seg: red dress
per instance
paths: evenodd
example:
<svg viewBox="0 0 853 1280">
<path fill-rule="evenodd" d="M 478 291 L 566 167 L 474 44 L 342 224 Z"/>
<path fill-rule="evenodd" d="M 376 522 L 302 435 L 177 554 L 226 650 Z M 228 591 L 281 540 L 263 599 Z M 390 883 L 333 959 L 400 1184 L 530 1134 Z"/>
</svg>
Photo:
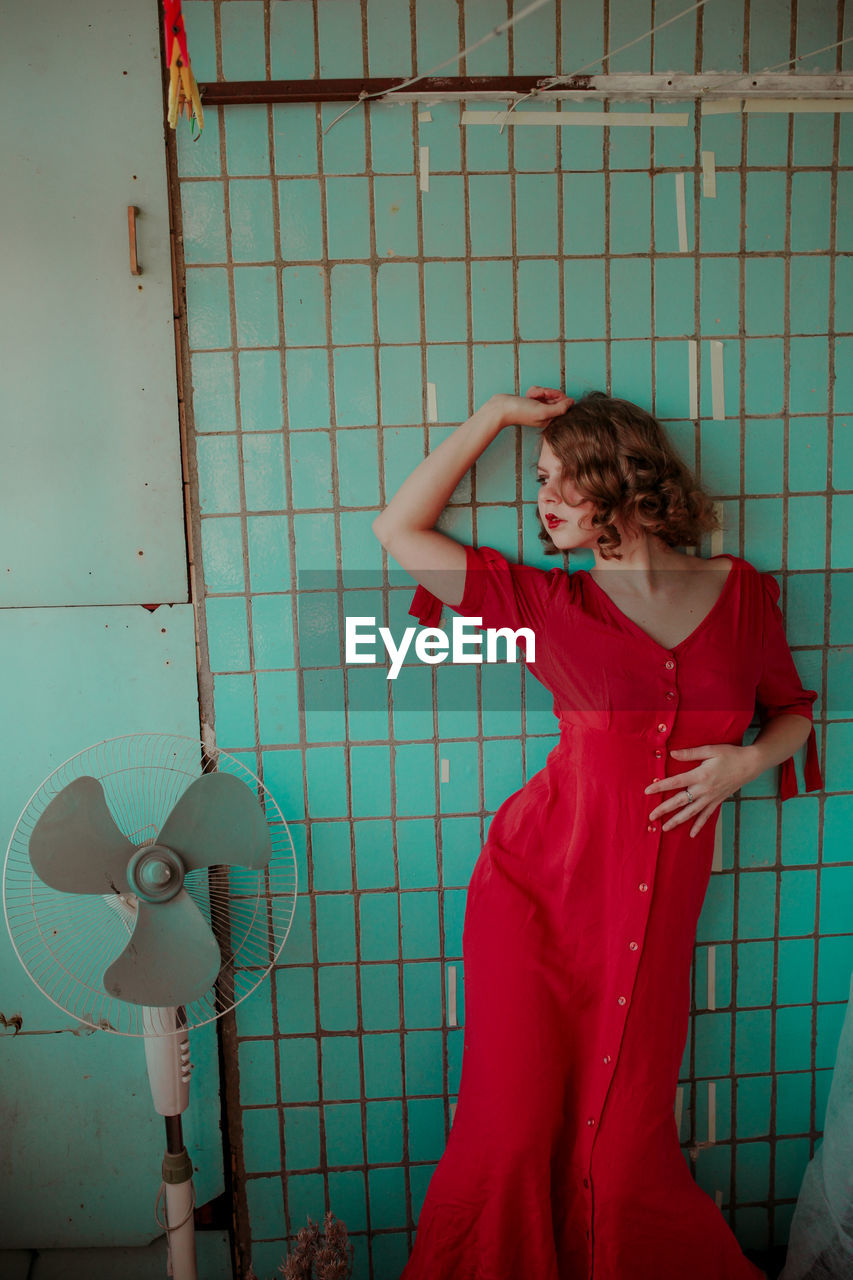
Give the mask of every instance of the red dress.
<svg viewBox="0 0 853 1280">
<path fill-rule="evenodd" d="M 545 570 L 511 563 L 491 547 L 467 548 L 465 593 L 455 612 L 481 618 L 484 627 L 532 627 L 537 643 L 531 671 L 553 695 L 561 735 L 543 767 L 495 813 L 469 885 L 463 935 L 466 1019 L 459 1099 L 446 1150 L 431 1179 L 419 1220 L 414 1249 L 400 1280 L 760 1280 L 764 1274 L 745 1257 L 718 1206 L 695 1182 L 680 1149 L 673 1109 L 690 1007 L 689 977 L 697 923 L 709 880 L 719 808 L 693 839 L 690 820 L 664 832 L 647 814 L 672 792 L 644 795 L 648 782 L 696 767 L 668 757 L 673 748 L 724 743 L 739 744 L 758 707 L 760 722 L 789 711 L 811 718 L 816 692 L 803 689 L 786 642 L 775 578 L 734 555 L 720 598 L 691 634 L 671 649 L 660 645 L 624 614 L 586 571 Z M 420 586 L 409 611 L 423 623 L 437 624 L 442 602 Z M 823 787 L 812 726 L 805 761 L 806 790 Z M 792 758 L 781 766 L 781 798 L 798 793 Z"/>
</svg>

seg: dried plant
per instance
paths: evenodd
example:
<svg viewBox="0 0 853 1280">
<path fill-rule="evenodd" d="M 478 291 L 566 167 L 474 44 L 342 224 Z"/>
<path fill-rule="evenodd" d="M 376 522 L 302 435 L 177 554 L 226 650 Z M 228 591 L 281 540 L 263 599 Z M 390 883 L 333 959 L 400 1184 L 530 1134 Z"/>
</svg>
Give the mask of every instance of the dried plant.
<svg viewBox="0 0 853 1280">
<path fill-rule="evenodd" d="M 285 1262 L 279 1269 L 286 1280 L 312 1280 L 314 1259 L 320 1242 L 319 1225 L 308 1217 L 306 1226 L 297 1233 L 296 1245 L 289 1253 Z"/>
<path fill-rule="evenodd" d="M 317 1252 L 315 1260 L 315 1280 L 348 1280 L 352 1273 L 352 1265 L 354 1254 L 354 1249 L 348 1238 L 347 1230 L 344 1223 L 335 1219 L 330 1210 L 326 1215 L 324 1221 L 325 1243 Z"/>
<path fill-rule="evenodd" d="M 308 1218 L 307 1225 L 298 1232 L 296 1244 L 279 1270 L 286 1280 L 348 1280 L 351 1275 L 354 1252 L 344 1223 L 335 1219 L 332 1211 L 327 1211 L 324 1221 L 324 1233 L 322 1237 L 317 1223 Z"/>
</svg>

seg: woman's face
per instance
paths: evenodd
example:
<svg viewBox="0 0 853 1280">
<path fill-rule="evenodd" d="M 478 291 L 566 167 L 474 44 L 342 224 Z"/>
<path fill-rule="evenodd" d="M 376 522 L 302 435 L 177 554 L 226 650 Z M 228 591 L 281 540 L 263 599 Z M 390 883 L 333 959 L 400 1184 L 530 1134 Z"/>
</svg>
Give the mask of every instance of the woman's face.
<svg viewBox="0 0 853 1280">
<path fill-rule="evenodd" d="M 579 492 L 566 480 L 561 480 L 561 463 L 543 439 L 537 466 L 538 504 L 539 514 L 555 545 L 562 551 L 596 546 L 600 532 L 591 528 L 588 517 L 595 510 L 592 500 L 583 500 Z"/>
</svg>

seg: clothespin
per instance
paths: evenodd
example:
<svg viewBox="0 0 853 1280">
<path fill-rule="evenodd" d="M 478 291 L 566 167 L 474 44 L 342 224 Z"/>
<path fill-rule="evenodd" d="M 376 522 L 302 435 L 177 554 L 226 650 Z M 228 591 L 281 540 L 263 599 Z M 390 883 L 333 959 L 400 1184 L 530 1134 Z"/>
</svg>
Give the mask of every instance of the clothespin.
<svg viewBox="0 0 853 1280">
<path fill-rule="evenodd" d="M 187 46 L 185 27 L 181 9 L 181 0 L 164 0 L 164 17 L 166 60 L 170 73 L 170 81 L 168 105 L 168 124 L 174 130 L 182 110 L 193 126 L 195 137 L 200 136 L 204 123 L 203 113 L 198 87 L 192 72 Z"/>
</svg>

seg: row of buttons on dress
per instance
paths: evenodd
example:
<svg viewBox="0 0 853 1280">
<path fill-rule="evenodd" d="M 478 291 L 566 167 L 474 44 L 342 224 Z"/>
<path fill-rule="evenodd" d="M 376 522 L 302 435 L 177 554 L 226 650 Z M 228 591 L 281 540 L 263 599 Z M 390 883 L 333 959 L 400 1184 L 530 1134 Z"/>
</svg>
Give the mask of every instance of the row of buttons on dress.
<svg viewBox="0 0 853 1280">
<path fill-rule="evenodd" d="M 669 726 L 665 722 L 661 722 L 657 726 L 658 733 L 667 734 Z M 649 886 L 647 882 L 640 882 L 638 886 L 639 893 L 648 893 Z M 640 945 L 635 941 L 629 941 L 628 946 L 630 951 L 636 954 Z M 675 667 L 675 661 L 669 657 L 664 664 L 666 669 L 672 671 Z M 666 692 L 665 696 L 668 702 L 674 701 L 676 696 L 675 691 L 671 689 Z M 619 995 L 616 1003 L 623 1008 L 627 1003 L 627 998 L 623 995 Z M 657 759 L 662 759 L 666 752 L 661 748 L 656 748 L 654 754 Z M 657 833 L 657 824 L 652 823 L 647 826 L 648 833 Z M 613 1057 L 607 1053 L 603 1058 L 603 1065 L 609 1065 Z M 595 1117 L 588 1117 L 587 1122 L 588 1127 L 593 1128 L 596 1123 Z M 590 1183 L 588 1177 L 583 1177 L 583 1187 L 589 1190 Z M 588 1227 L 585 1234 L 588 1241 L 591 1236 Z M 656 777 L 651 780 L 656 783 L 660 778 Z"/>
<path fill-rule="evenodd" d="M 667 733 L 669 726 L 664 722 L 660 722 L 657 726 L 657 731 L 663 734 Z M 670 658 L 665 661 L 664 665 L 667 670 L 675 670 L 675 661 Z M 649 886 L 647 882 L 640 882 L 637 889 L 642 893 L 648 892 Z M 623 1008 L 627 1003 L 627 998 L 623 995 L 619 995 L 616 1003 Z M 635 941 L 631 941 L 628 945 L 630 951 L 637 952 L 640 945 Z M 674 690 L 668 690 L 665 696 L 668 701 L 673 701 L 676 695 Z M 664 757 L 665 753 L 662 748 L 656 748 L 654 754 L 659 759 Z M 651 833 L 657 832 L 657 824 L 652 823 L 647 826 L 647 831 Z M 603 1065 L 609 1065 L 612 1060 L 612 1056 L 608 1054 L 603 1057 Z M 586 1124 L 590 1127 L 594 1127 L 596 1122 L 595 1117 L 589 1117 Z M 588 1179 L 584 1177 L 583 1184 L 585 1188 L 589 1186 Z M 652 782 L 660 781 L 660 777 L 653 777 Z"/>
<path fill-rule="evenodd" d="M 665 721 L 657 724 L 657 731 L 662 734 L 666 734 L 670 728 Z M 676 694 L 675 689 L 669 689 L 665 695 L 666 700 L 671 702 L 675 700 Z M 665 661 L 664 665 L 667 670 L 674 670 L 675 666 L 675 661 L 670 658 Z M 651 823 L 646 826 L 649 833 L 656 833 L 658 828 L 656 823 Z M 654 753 L 656 758 L 660 759 L 664 757 L 665 753 L 662 748 L 656 748 Z M 660 777 L 653 777 L 652 782 L 661 781 Z M 641 892 L 646 890 L 647 886 L 640 885 Z"/>
<path fill-rule="evenodd" d="M 633 940 L 629 942 L 628 947 L 631 952 L 637 952 L 639 949 L 639 944 Z M 617 996 L 617 1003 L 620 1007 L 624 1007 L 627 1003 L 627 998 L 623 995 Z M 612 1055 L 605 1054 L 602 1060 L 604 1065 L 609 1065 L 612 1061 Z M 586 1124 L 590 1127 L 594 1127 L 596 1122 L 594 1117 L 589 1117 Z M 638 887 L 644 892 L 648 890 L 648 885 L 643 883 Z M 588 1181 L 584 1178 L 584 1186 L 588 1186 Z"/>
</svg>

